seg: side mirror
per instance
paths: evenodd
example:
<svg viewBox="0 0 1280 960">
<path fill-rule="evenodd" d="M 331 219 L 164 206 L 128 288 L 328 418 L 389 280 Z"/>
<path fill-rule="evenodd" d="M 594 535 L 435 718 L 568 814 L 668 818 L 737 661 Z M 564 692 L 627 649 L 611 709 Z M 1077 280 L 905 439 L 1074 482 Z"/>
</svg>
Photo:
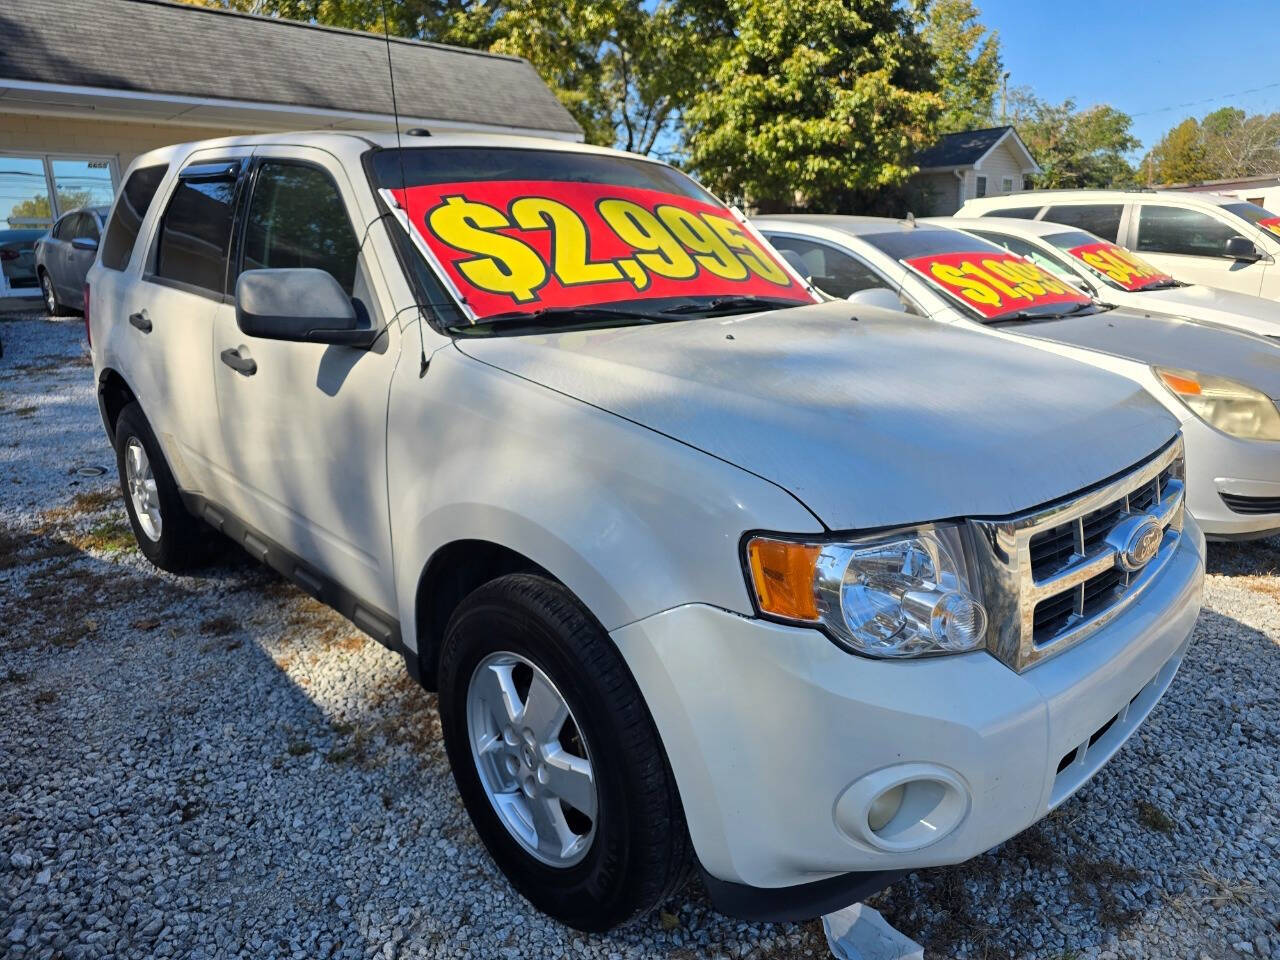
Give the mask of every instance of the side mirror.
<svg viewBox="0 0 1280 960">
<path fill-rule="evenodd" d="M 235 290 L 237 326 L 248 336 L 287 341 L 321 343 L 367 348 L 376 340 L 379 331 L 359 327 L 355 307 L 351 299 L 332 275 L 325 271 L 313 268 L 250 269 L 240 274 Z"/>
<path fill-rule="evenodd" d="M 852 294 L 846 299 L 850 302 L 872 306 L 905 313 L 905 308 L 898 295 L 890 289 L 882 287 L 874 287 L 858 291 Z"/>
<path fill-rule="evenodd" d="M 1225 255 L 1229 258 L 1242 262 L 1256 262 L 1262 259 L 1263 255 L 1253 242 L 1244 237 L 1236 235 L 1228 239 L 1225 244 Z"/>
<path fill-rule="evenodd" d="M 96 252 L 100 243 L 96 238 L 88 237 L 77 237 L 72 239 L 71 244 L 74 249 L 89 252 Z"/>
</svg>

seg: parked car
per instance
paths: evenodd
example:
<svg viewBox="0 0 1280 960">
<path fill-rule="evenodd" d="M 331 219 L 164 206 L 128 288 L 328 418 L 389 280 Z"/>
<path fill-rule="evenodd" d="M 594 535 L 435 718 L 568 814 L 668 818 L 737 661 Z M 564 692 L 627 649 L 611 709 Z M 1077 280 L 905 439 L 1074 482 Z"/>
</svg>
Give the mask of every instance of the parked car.
<svg viewBox="0 0 1280 960">
<path fill-rule="evenodd" d="M 1280 337 L 1280 304 L 1273 300 L 1177 280 L 1134 253 L 1087 232 L 1049 222 L 996 217 L 970 218 L 940 218 L 929 218 L 920 222 L 962 230 L 1028 259 L 1099 300 L 1134 309 L 1160 311 L 1264 336 Z"/>
<path fill-rule="evenodd" d="M 602 930 L 663 902 L 697 863 L 719 908 L 749 918 L 810 917 L 854 901 L 909 869 L 972 858 L 1045 816 L 1088 780 L 1136 729 L 1173 679 L 1198 616 L 1204 537 L 1183 507 L 1183 457 L 1177 422 L 1132 381 L 1012 341 L 872 308 L 822 302 L 747 223 L 683 174 L 655 160 L 565 142 L 466 134 L 406 139 L 385 134 L 291 133 L 188 144 L 146 153 L 132 164 L 89 277 L 88 323 L 103 422 L 115 448 L 130 521 L 142 553 L 165 570 L 197 561 L 205 523 L 231 537 L 405 658 L 409 673 L 438 694 L 443 738 L 462 799 L 483 842 L 518 891 L 571 926 Z"/>
<path fill-rule="evenodd" d="M 1182 281 L 1280 300 L 1280 233 L 1280 216 L 1250 202 L 1208 193 L 1169 191 L 1070 190 L 1066 191 L 1035 191 L 966 201 L 956 215 L 964 217 L 994 216 L 1042 220 L 1079 228 L 1133 251 L 1164 272 Z"/>
<path fill-rule="evenodd" d="M 1280 531 L 1280 346 L 1271 340 L 1171 316 L 1093 303 L 1088 296 L 1027 261 L 982 239 L 934 224 L 877 217 L 758 217 L 754 223 L 781 252 L 802 261 L 814 282 L 830 295 L 892 306 L 949 323 L 992 329 L 1045 344 L 1066 355 L 1130 376 L 1148 388 L 1182 423 L 1186 444 L 1188 506 L 1210 538 L 1260 537 Z"/>
<path fill-rule="evenodd" d="M 36 246 L 36 268 L 46 309 L 52 315 L 64 315 L 74 310 L 82 310 L 84 306 L 84 286 L 88 272 L 94 261 L 108 210 L 104 205 L 73 210 L 58 218 L 48 233 L 41 237 Z"/>
<path fill-rule="evenodd" d="M 34 252 L 36 243 L 43 234 L 43 229 L 0 229 L 0 296 L 22 296 L 37 287 Z"/>
</svg>

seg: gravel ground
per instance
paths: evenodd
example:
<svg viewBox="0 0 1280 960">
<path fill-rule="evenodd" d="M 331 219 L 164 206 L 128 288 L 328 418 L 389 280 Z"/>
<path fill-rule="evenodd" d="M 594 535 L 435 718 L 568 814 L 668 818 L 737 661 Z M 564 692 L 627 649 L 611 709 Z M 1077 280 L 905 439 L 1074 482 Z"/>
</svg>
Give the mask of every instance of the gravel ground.
<svg viewBox="0 0 1280 960">
<path fill-rule="evenodd" d="M 745 926 L 714 914 L 696 883 L 657 914 L 609 936 L 584 936 L 557 926 L 529 908 L 491 865 L 456 797 L 440 740 L 434 699 L 406 681 L 400 661 L 333 614 L 233 549 L 198 577 L 173 577 L 150 568 L 134 550 L 91 387 L 81 321 L 0 315 L 0 758 L 0 952 L 5 957 L 808 957 L 830 956 L 819 924 Z M 1206 609 L 1183 671 L 1143 728 L 1101 774 L 1048 820 L 969 864 L 915 874 L 870 901 L 935 957 L 1280 957 L 1280 540 L 1212 547 Z M 81 467 L 106 468 L 101 477 L 80 476 Z"/>
</svg>

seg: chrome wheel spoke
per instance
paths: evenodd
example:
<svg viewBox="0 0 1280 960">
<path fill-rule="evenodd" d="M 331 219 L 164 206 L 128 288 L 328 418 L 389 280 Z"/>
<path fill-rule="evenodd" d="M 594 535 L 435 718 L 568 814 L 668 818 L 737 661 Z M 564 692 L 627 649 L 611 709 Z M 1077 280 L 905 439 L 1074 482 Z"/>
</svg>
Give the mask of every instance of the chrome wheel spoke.
<svg viewBox="0 0 1280 960">
<path fill-rule="evenodd" d="M 129 440 L 125 453 L 125 481 L 135 514 L 144 534 L 154 542 L 160 539 L 162 528 L 162 515 L 157 483 L 145 450 L 139 440 L 135 437 Z"/>
<path fill-rule="evenodd" d="M 580 861 L 590 848 L 595 834 L 599 799 L 590 756 L 577 756 L 587 752 L 582 732 L 564 699 L 549 677 L 533 663 L 515 653 L 494 653 L 485 658 L 473 671 L 467 694 L 467 725 L 472 755 L 481 784 L 496 814 L 514 840 L 539 861 L 554 867 L 568 867 Z M 561 742 L 562 731 L 572 733 L 573 753 Z"/>
<path fill-rule="evenodd" d="M 559 695 L 540 672 L 534 673 L 525 701 L 523 709 L 518 725 L 523 728 L 529 729 L 540 742 L 551 742 L 557 740 L 569 710 Z"/>
<path fill-rule="evenodd" d="M 573 755 L 558 747 L 545 759 L 542 769 L 547 791 L 594 821 L 597 811 L 597 794 L 590 763 L 585 759 Z"/>
</svg>

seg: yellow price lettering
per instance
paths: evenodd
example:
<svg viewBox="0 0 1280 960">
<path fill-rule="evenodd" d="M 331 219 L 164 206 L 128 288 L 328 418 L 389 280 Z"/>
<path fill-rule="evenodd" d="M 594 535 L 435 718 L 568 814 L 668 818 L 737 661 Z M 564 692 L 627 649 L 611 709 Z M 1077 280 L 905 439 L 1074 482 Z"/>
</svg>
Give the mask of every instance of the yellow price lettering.
<svg viewBox="0 0 1280 960">
<path fill-rule="evenodd" d="M 748 269 L 722 238 L 699 217 L 690 211 L 670 205 L 660 205 L 655 209 L 655 213 L 676 238 L 694 254 L 694 261 L 717 277 L 735 281 L 745 280 L 748 276 Z"/>
<path fill-rule="evenodd" d="M 637 252 L 633 259 L 650 272 L 669 279 L 690 279 L 697 275 L 698 266 L 680 242 L 648 209 L 632 201 L 616 198 L 606 198 L 599 201 L 597 207 L 599 214 L 621 240 Z M 624 263 L 623 267 L 638 290 L 648 285 L 648 278 L 640 276 L 640 271 L 628 270 Z"/>
<path fill-rule="evenodd" d="M 536 291 L 546 283 L 549 277 L 547 266 L 533 248 L 519 240 L 493 231 L 511 227 L 511 223 L 503 212 L 491 206 L 456 196 L 444 197 L 444 202 L 429 212 L 426 219 L 428 228 L 442 241 L 450 246 L 474 255 L 471 259 L 456 261 L 455 266 L 472 285 L 486 292 L 509 295 L 517 302 L 525 303 L 536 299 Z"/>
<path fill-rule="evenodd" d="M 971 277 L 966 269 L 942 263 L 932 263 L 929 268 L 934 277 L 946 285 L 958 289 L 961 295 L 973 302 L 998 307 L 1003 302 L 1000 293 L 986 283 Z M 966 263 L 964 267 L 972 266 Z"/>
<path fill-rule="evenodd" d="M 782 286 L 790 286 L 792 282 L 790 278 L 782 268 L 768 256 L 742 227 L 731 219 L 711 214 L 705 213 L 700 216 L 740 259 L 752 273 L 772 283 Z"/>
<path fill-rule="evenodd" d="M 588 253 L 588 237 L 585 223 L 573 209 L 553 199 L 537 197 L 523 197 L 514 201 L 510 208 L 511 217 L 520 228 L 528 230 L 552 230 L 551 247 L 554 273 L 562 285 L 571 286 L 610 282 L 622 279 L 622 272 L 613 261 L 590 261 Z"/>
</svg>

